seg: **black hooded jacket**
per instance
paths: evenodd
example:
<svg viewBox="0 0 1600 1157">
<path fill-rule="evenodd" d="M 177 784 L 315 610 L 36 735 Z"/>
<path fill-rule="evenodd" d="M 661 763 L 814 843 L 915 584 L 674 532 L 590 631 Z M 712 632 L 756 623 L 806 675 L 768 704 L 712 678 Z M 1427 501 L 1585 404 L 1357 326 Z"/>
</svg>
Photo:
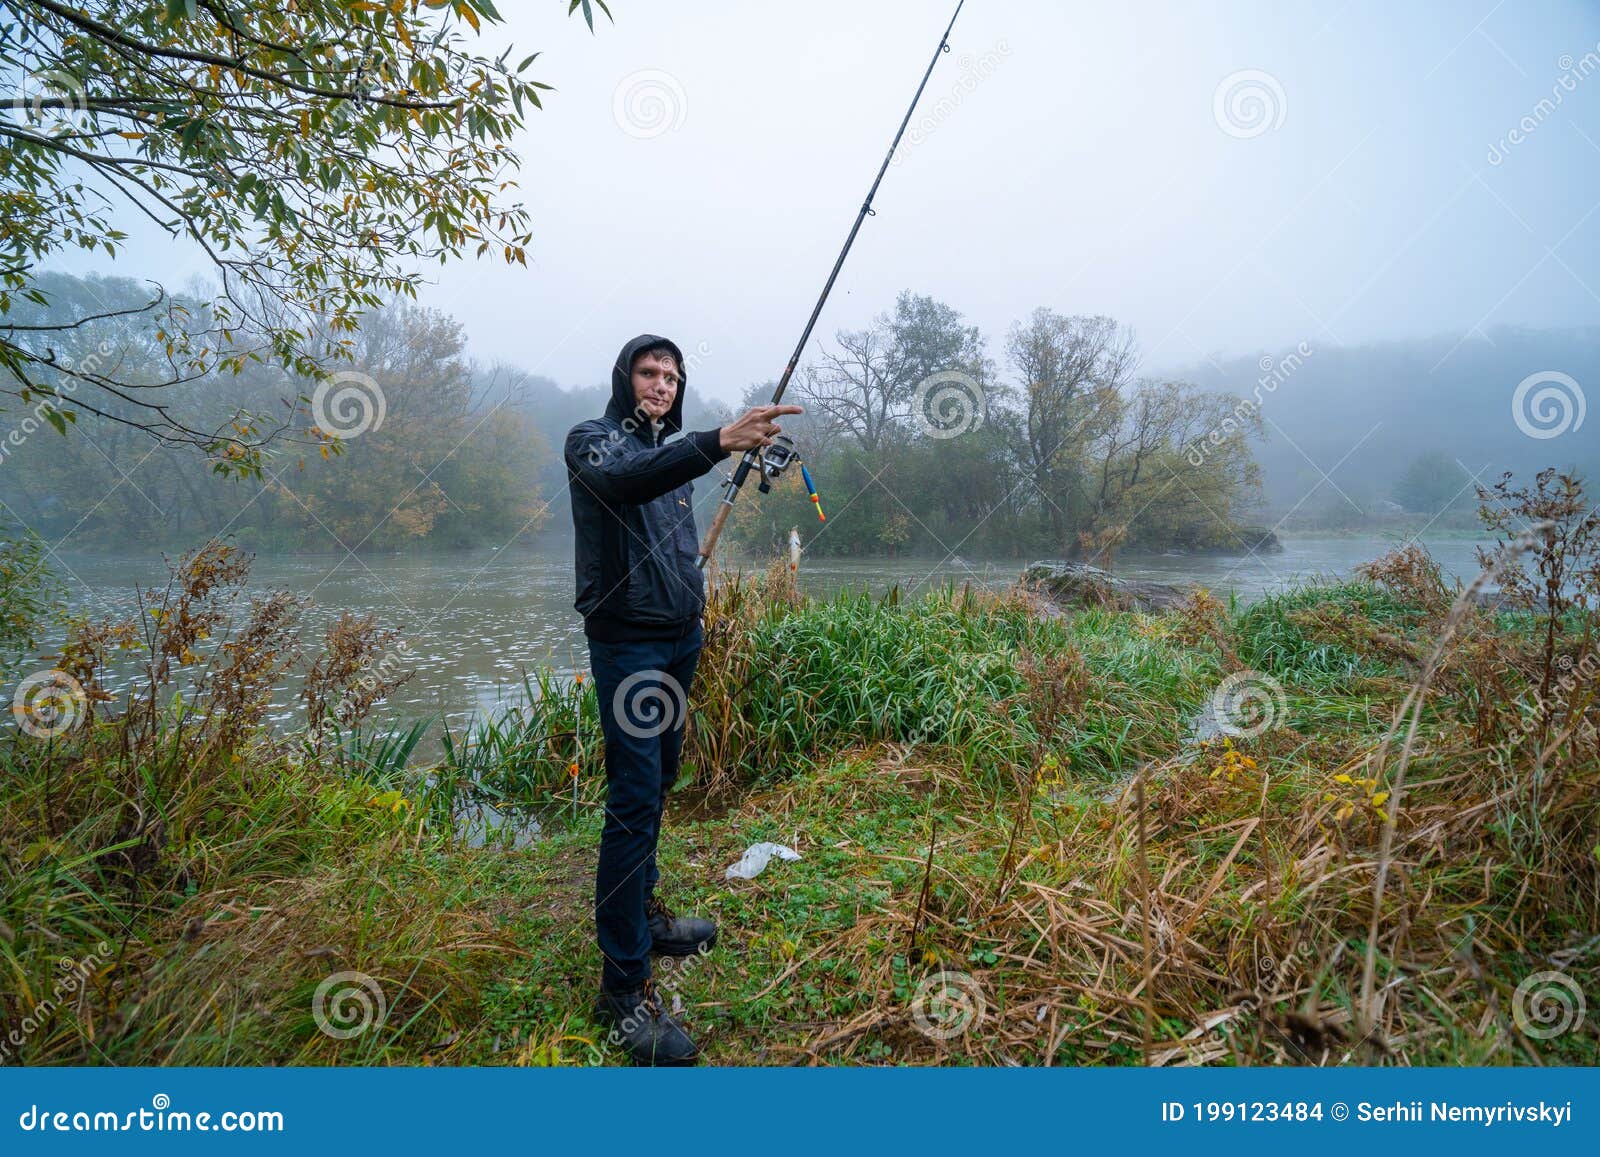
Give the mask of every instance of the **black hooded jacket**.
<svg viewBox="0 0 1600 1157">
<path fill-rule="evenodd" d="M 645 333 L 624 345 L 612 369 L 612 397 L 602 417 L 578 424 L 567 435 L 564 448 L 575 532 L 576 609 L 584 618 L 586 635 L 603 641 L 682 637 L 705 607 L 703 581 L 695 562 L 699 543 L 692 505 L 692 481 L 729 456 L 720 446 L 718 430 L 688 433 L 670 442 L 665 441 L 680 430 L 688 374 L 679 348 L 667 339 Z M 678 393 L 657 434 L 635 403 L 631 379 L 633 359 L 641 350 L 662 345 L 673 352 L 681 378 Z"/>
</svg>

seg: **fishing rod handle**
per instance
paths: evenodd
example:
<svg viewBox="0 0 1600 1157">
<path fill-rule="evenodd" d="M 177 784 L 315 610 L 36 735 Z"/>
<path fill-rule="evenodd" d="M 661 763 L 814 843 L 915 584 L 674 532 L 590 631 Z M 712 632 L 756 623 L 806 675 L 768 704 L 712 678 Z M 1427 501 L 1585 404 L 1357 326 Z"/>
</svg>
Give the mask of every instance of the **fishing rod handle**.
<svg viewBox="0 0 1600 1157">
<path fill-rule="evenodd" d="M 703 571 L 708 564 L 740 488 L 753 468 L 756 457 L 755 450 L 746 450 L 733 474 L 726 482 L 722 501 L 719 505 L 696 560 L 697 567 Z"/>
<path fill-rule="evenodd" d="M 731 503 L 725 501 L 720 504 L 704 539 L 697 560 L 697 567 L 703 571 L 708 564 L 732 507 Z"/>
</svg>

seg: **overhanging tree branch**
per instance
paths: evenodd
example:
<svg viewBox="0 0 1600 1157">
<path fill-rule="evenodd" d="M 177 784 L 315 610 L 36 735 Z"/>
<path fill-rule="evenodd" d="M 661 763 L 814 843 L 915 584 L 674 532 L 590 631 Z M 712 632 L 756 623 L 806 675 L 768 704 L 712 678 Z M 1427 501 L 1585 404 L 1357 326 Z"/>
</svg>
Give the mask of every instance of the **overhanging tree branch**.
<svg viewBox="0 0 1600 1157">
<path fill-rule="evenodd" d="M 149 344 L 171 368 L 157 383 L 184 382 L 270 358 L 293 379 L 324 377 L 348 354 L 360 318 L 388 297 L 415 295 L 418 262 L 491 252 L 525 266 L 530 218 L 503 173 L 518 162 L 510 144 L 545 85 L 526 75 L 537 53 L 515 66 L 474 53 L 466 38 L 499 17 L 488 0 L 381 6 L 338 0 L 299 0 L 291 7 L 255 8 L 208 0 L 186 7 L 152 0 L 102 0 L 93 11 L 59 0 L 12 0 L 0 20 L 0 76 L 15 76 L 18 98 L 0 110 L 0 317 L 0 360 L 25 397 L 50 388 L 40 373 L 67 373 L 49 338 L 150 315 Z M 221 278 L 201 327 L 156 303 L 54 311 L 37 270 L 38 263 L 71 249 L 116 256 L 126 240 L 114 217 L 122 201 L 169 233 L 192 241 Z M 73 379 L 123 404 L 160 386 L 102 369 Z M 205 428 L 150 407 L 186 437 L 199 437 Z M 116 411 L 78 396 L 70 404 L 92 416 Z M 259 475 L 261 446 L 255 446 L 238 468 Z"/>
</svg>

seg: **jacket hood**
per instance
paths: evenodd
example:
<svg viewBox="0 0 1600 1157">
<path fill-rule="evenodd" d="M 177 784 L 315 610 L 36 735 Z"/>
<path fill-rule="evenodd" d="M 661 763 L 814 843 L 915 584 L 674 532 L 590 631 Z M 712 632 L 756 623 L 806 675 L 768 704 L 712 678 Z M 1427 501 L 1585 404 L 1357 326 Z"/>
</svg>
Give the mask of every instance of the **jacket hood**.
<svg viewBox="0 0 1600 1157">
<path fill-rule="evenodd" d="M 668 413 L 663 418 L 662 439 L 681 430 L 684 399 L 687 387 L 687 371 L 681 351 L 677 344 L 669 339 L 654 334 L 641 334 L 625 344 L 615 360 L 612 373 L 612 397 L 606 409 L 607 416 L 622 423 L 632 418 L 644 440 L 650 442 L 648 417 L 637 411 L 631 381 L 631 372 L 634 358 L 641 350 L 654 346 L 664 346 L 670 350 L 676 360 L 681 380 L 677 394 Z"/>
</svg>

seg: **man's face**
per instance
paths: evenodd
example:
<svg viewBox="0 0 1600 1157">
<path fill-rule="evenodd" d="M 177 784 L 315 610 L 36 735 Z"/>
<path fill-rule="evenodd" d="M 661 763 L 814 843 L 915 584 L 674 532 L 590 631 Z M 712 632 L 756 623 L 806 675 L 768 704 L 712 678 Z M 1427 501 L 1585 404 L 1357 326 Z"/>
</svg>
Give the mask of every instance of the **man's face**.
<svg viewBox="0 0 1600 1157">
<path fill-rule="evenodd" d="M 652 352 L 637 359 L 632 370 L 631 378 L 636 406 L 653 421 L 659 421 L 670 411 L 682 380 L 677 365 L 670 353 Z"/>
</svg>

